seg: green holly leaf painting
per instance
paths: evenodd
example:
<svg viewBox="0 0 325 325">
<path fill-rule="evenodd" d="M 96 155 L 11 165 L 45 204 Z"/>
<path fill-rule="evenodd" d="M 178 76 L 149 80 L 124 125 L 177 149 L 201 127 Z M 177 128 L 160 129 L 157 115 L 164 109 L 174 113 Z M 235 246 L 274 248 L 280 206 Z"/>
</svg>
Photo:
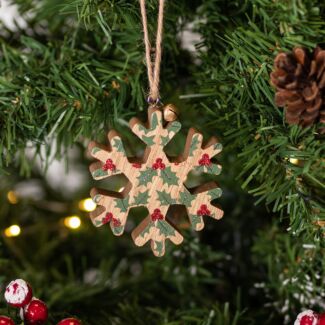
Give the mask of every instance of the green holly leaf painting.
<svg viewBox="0 0 325 325">
<path fill-rule="evenodd" d="M 126 197 L 122 199 L 116 199 L 116 203 L 115 207 L 121 210 L 119 211 L 122 212 L 127 212 L 129 207 L 129 196 Z"/>
<path fill-rule="evenodd" d="M 108 176 L 108 171 L 102 170 L 104 169 L 99 168 L 99 169 L 94 170 L 92 173 L 93 178 L 96 179 L 106 177 Z"/>
<path fill-rule="evenodd" d="M 170 141 L 170 137 L 168 135 L 166 136 L 161 136 L 161 142 L 162 146 L 168 145 L 166 144 Z"/>
<path fill-rule="evenodd" d="M 134 198 L 134 202 L 133 205 L 135 206 L 146 205 L 148 202 L 149 197 L 149 193 L 148 192 L 150 191 L 146 191 L 142 193 L 141 192 Z"/>
<path fill-rule="evenodd" d="M 165 191 L 157 191 L 159 201 L 162 206 L 166 206 L 174 204 L 176 204 L 176 200 L 172 198 L 170 194 Z"/>
<path fill-rule="evenodd" d="M 137 126 L 139 131 L 145 133 L 143 134 L 147 134 L 148 133 L 148 129 L 143 126 L 142 124 L 138 124 Z"/>
<path fill-rule="evenodd" d="M 92 152 L 91 150 L 92 155 L 94 155 L 98 152 L 103 150 L 102 149 L 98 147 L 93 147 Z"/>
<path fill-rule="evenodd" d="M 192 139 L 191 146 L 190 144 L 189 156 L 193 156 L 195 150 L 198 149 L 198 145 L 200 144 L 199 138 L 199 134 L 195 134 Z"/>
<path fill-rule="evenodd" d="M 162 170 L 161 171 L 161 176 L 164 182 L 170 186 L 171 185 L 177 185 L 179 180 L 176 174 L 172 171 L 170 166 Z"/>
<path fill-rule="evenodd" d="M 180 203 L 184 205 L 189 207 L 190 205 L 191 207 L 192 202 L 195 198 L 196 197 L 192 195 L 189 191 L 185 190 L 182 192 L 180 192 L 179 197 L 179 199 Z"/>
<path fill-rule="evenodd" d="M 211 190 L 210 189 L 207 193 L 211 198 L 211 200 L 218 198 L 222 195 L 222 190 L 220 188 L 216 188 Z"/>
<path fill-rule="evenodd" d="M 166 237 L 170 237 L 175 236 L 175 229 L 167 222 L 163 220 L 159 220 L 157 224 L 157 228 L 159 229 L 161 234 L 162 234 Z"/>
<path fill-rule="evenodd" d="M 189 215 L 190 220 L 191 224 L 194 229 L 197 229 L 197 226 L 202 223 L 202 217 L 198 215 Z"/>
<path fill-rule="evenodd" d="M 142 171 L 140 171 L 140 175 L 138 176 L 139 184 L 138 184 L 139 186 L 144 185 L 146 186 L 149 182 L 151 182 L 154 176 L 157 176 L 157 170 L 155 170 L 151 168 L 147 168 L 146 170 Z"/>
<path fill-rule="evenodd" d="M 219 175 L 221 171 L 221 168 L 216 164 L 212 164 L 208 166 L 205 167 L 207 168 L 205 168 L 208 173 L 215 175 Z"/>
<path fill-rule="evenodd" d="M 181 123 L 177 121 L 173 121 L 175 122 L 170 123 L 167 128 L 168 131 L 173 133 L 176 134 L 181 128 Z"/>
<path fill-rule="evenodd" d="M 151 233 L 150 232 L 151 227 L 155 227 L 153 223 L 154 222 L 149 222 L 148 224 L 139 235 L 139 237 L 141 237 L 145 238 L 147 234 Z"/>
<path fill-rule="evenodd" d="M 112 230 L 113 234 L 118 236 L 122 234 L 124 230 L 124 227 L 122 226 L 118 226 L 116 227 L 112 227 Z"/>
<path fill-rule="evenodd" d="M 148 136 L 144 135 L 140 138 L 149 146 L 151 146 L 155 144 L 153 140 L 154 138 L 154 136 Z"/>
<path fill-rule="evenodd" d="M 154 241 L 154 249 L 157 253 L 157 256 L 162 256 L 163 254 L 164 246 L 164 242 L 160 241 Z"/>
<path fill-rule="evenodd" d="M 121 153 L 125 152 L 122 141 L 120 138 L 117 138 L 115 137 L 112 142 L 113 142 L 113 146 L 116 150 L 118 152 L 123 152 Z"/>
<path fill-rule="evenodd" d="M 158 125 L 158 117 L 157 113 L 153 113 L 151 117 L 151 130 L 155 130 Z"/>
</svg>

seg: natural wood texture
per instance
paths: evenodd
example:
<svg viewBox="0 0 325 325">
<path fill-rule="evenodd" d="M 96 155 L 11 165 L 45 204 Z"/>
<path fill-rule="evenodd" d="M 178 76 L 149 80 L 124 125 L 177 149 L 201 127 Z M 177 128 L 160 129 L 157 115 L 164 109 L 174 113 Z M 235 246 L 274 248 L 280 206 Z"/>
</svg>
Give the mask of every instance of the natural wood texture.
<svg viewBox="0 0 325 325">
<path fill-rule="evenodd" d="M 165 218 L 170 205 L 177 204 L 185 205 L 192 227 L 198 231 L 204 228 L 203 216 L 208 215 L 213 218 L 220 219 L 223 215 L 223 211 L 210 203 L 212 200 L 221 196 L 222 191 L 214 182 L 203 185 L 195 189 L 188 190 L 184 184 L 189 173 L 193 170 L 204 173 L 219 174 L 222 167 L 210 160 L 221 151 L 222 147 L 216 138 L 212 138 L 206 145 L 202 146 L 203 136 L 194 129 L 189 130 L 184 153 L 178 157 L 171 158 L 167 157 L 163 149 L 167 144 L 181 128 L 181 124 L 175 120 L 164 127 L 163 123 L 162 112 L 156 109 L 149 109 L 148 114 L 149 123 L 145 126 L 137 119 L 131 119 L 130 124 L 132 131 L 147 145 L 144 155 L 141 159 L 128 158 L 119 135 L 114 131 L 110 131 L 108 135 L 110 146 L 105 147 L 94 142 L 90 143 L 89 148 L 90 154 L 99 161 L 90 166 L 91 175 L 97 180 L 123 173 L 129 180 L 128 184 L 121 193 L 110 192 L 93 189 L 91 195 L 97 207 L 91 214 L 92 221 L 97 227 L 109 222 L 114 235 L 122 235 L 130 208 L 138 206 L 145 206 L 150 214 L 132 231 L 132 237 L 136 245 L 141 246 L 150 240 L 152 250 L 157 257 L 165 254 L 165 240 L 168 239 L 177 245 L 181 243 L 183 238 L 176 228 Z"/>
</svg>

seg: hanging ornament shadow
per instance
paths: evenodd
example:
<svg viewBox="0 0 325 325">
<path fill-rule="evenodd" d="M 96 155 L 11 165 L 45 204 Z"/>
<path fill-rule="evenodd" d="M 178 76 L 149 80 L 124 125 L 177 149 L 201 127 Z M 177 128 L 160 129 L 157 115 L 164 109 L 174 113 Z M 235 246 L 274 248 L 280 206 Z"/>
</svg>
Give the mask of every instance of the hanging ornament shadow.
<svg viewBox="0 0 325 325">
<path fill-rule="evenodd" d="M 151 107 L 148 111 L 148 122 L 146 126 L 137 119 L 131 119 L 130 124 L 131 131 L 147 145 L 142 159 L 128 158 L 121 137 L 113 130 L 108 133 L 109 144 L 108 148 L 92 141 L 89 145 L 90 154 L 98 161 L 91 164 L 90 171 L 95 180 L 105 179 L 114 175 L 123 174 L 128 178 L 128 183 L 122 193 L 92 189 L 91 194 L 92 199 L 97 205 L 96 209 L 90 213 L 91 219 L 96 227 L 109 224 L 114 234 L 118 236 L 123 234 L 130 209 L 134 207 L 146 207 L 150 213 L 132 232 L 133 241 L 138 246 L 143 246 L 150 240 L 153 253 L 157 256 L 162 256 L 165 252 L 165 241 L 168 239 L 177 246 L 183 241 L 183 237 L 174 225 L 165 218 L 170 205 L 180 204 L 186 207 L 189 220 L 193 229 L 197 231 L 204 229 L 204 216 L 209 216 L 215 219 L 221 219 L 224 213 L 219 207 L 212 205 L 211 201 L 221 196 L 222 191 L 214 181 L 190 190 L 184 185 L 189 173 L 194 170 L 203 173 L 218 175 L 221 171 L 221 166 L 210 159 L 222 151 L 222 146 L 216 138 L 211 138 L 209 142 L 203 146 L 203 136 L 193 128 L 189 130 L 183 154 L 173 158 L 166 155 L 164 148 L 181 128 L 181 124 L 177 121 L 170 122 L 164 128 L 163 113 L 158 109 Z"/>
</svg>

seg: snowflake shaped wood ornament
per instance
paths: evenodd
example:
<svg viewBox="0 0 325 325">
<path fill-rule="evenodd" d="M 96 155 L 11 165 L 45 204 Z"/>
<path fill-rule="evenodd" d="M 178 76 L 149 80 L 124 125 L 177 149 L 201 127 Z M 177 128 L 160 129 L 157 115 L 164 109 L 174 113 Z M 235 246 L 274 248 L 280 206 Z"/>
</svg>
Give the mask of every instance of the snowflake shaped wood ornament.
<svg viewBox="0 0 325 325">
<path fill-rule="evenodd" d="M 184 153 L 178 157 L 170 158 L 165 154 L 164 148 L 181 128 L 181 124 L 177 121 L 170 122 L 165 127 L 161 110 L 150 108 L 148 112 L 148 125 L 143 125 L 136 117 L 129 122 L 132 132 L 140 138 L 147 146 L 142 159 L 128 158 L 121 139 L 117 132 L 113 130 L 108 133 L 109 147 L 105 147 L 94 142 L 89 143 L 90 154 L 99 161 L 92 163 L 90 169 L 93 179 L 100 180 L 114 175 L 123 174 L 128 178 L 128 183 L 122 193 L 92 189 L 91 194 L 93 200 L 97 205 L 96 209 L 90 214 L 93 224 L 98 227 L 109 223 L 113 233 L 118 236 L 123 234 L 129 212 L 132 207 L 145 206 L 150 214 L 133 230 L 132 237 L 136 246 L 142 246 L 150 240 L 153 253 L 157 256 L 164 255 L 166 238 L 177 245 L 183 241 L 183 237 L 175 227 L 165 218 L 170 205 L 180 204 L 185 206 L 192 227 L 197 231 L 202 230 L 204 226 L 203 216 L 209 216 L 215 219 L 220 219 L 223 215 L 223 211 L 210 203 L 221 196 L 222 191 L 214 181 L 190 190 L 184 185 L 189 173 L 194 170 L 205 173 L 216 174 L 221 173 L 221 166 L 210 160 L 222 150 L 222 146 L 214 137 L 203 147 L 203 136 L 194 129 L 190 129 L 187 138 Z"/>
</svg>

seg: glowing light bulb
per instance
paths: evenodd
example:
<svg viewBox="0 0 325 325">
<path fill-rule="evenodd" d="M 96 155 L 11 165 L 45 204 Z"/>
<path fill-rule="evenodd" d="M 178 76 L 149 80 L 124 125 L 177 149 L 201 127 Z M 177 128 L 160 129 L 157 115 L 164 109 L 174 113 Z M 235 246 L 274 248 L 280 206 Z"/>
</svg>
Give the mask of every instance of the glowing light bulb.
<svg viewBox="0 0 325 325">
<path fill-rule="evenodd" d="M 67 228 L 74 229 L 78 229 L 81 225 L 81 221 L 80 217 L 73 215 L 75 216 L 70 216 L 65 218 L 64 220 L 64 224 Z"/>
<path fill-rule="evenodd" d="M 79 209 L 83 211 L 89 212 L 94 211 L 96 207 L 96 202 L 95 204 L 91 198 L 87 198 L 82 200 L 79 202 Z"/>
<path fill-rule="evenodd" d="M 289 158 L 289 160 L 291 164 L 298 165 L 299 164 L 299 160 L 296 158 Z"/>
<path fill-rule="evenodd" d="M 7 194 L 7 198 L 9 202 L 9 203 L 13 204 L 17 204 L 18 202 L 18 198 L 15 192 L 13 191 L 9 191 Z"/>
<path fill-rule="evenodd" d="M 15 237 L 19 236 L 21 232 L 21 228 L 17 225 L 11 225 L 11 226 L 5 229 L 4 232 L 5 236 L 8 237 Z"/>
</svg>

